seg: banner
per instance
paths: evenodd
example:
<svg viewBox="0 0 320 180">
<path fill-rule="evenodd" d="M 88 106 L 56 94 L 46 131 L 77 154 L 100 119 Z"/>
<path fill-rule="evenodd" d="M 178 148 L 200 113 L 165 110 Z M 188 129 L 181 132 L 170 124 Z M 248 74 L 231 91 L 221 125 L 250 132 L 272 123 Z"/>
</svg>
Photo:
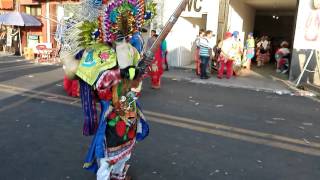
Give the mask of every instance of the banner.
<svg viewBox="0 0 320 180">
<path fill-rule="evenodd" d="M 204 1 L 206 0 L 189 0 L 189 1 L 185 10 L 181 15 L 183 17 L 188 17 L 201 18 L 203 13 Z"/>
<path fill-rule="evenodd" d="M 295 49 L 320 49 L 320 0 L 303 0 L 305 1 L 300 1 L 299 6 L 297 20 L 295 37 L 294 46 Z"/>
</svg>

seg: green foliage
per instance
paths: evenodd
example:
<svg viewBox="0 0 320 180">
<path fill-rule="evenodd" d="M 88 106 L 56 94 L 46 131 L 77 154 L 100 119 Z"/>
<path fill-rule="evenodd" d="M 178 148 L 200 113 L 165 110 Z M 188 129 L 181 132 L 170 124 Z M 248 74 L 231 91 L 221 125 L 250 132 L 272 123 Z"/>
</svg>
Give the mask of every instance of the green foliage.
<svg viewBox="0 0 320 180">
<path fill-rule="evenodd" d="M 96 43 L 97 43 L 95 37 L 93 37 L 93 33 L 98 29 L 98 21 L 91 22 L 87 21 L 85 21 L 77 28 L 82 32 L 79 34 L 79 38 L 78 40 L 80 43 L 81 47 L 86 48 L 90 47 Z"/>
<path fill-rule="evenodd" d="M 157 3 L 156 3 L 152 1 L 148 1 L 146 4 L 146 11 L 150 11 L 152 15 L 151 19 L 145 20 L 144 25 L 150 25 L 150 24 L 157 15 Z"/>
</svg>

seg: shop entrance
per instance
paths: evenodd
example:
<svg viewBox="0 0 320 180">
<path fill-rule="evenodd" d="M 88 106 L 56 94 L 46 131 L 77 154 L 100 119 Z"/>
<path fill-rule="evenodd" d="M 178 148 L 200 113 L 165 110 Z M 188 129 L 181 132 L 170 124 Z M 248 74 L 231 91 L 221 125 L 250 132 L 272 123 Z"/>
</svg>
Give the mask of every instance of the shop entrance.
<svg viewBox="0 0 320 180">
<path fill-rule="evenodd" d="M 231 31 L 237 30 L 243 33 L 241 39 L 245 42 L 249 33 L 253 31 L 256 45 L 264 38 L 268 37 L 268 41 L 270 42 L 268 49 L 269 56 L 262 67 L 257 68 L 257 56 L 253 59 L 252 70 L 260 75 L 277 77 L 283 79 L 288 79 L 290 70 L 278 72 L 276 72 L 277 67 L 276 63 L 275 54 L 276 52 L 284 41 L 288 42 L 290 52 L 292 52 L 297 12 L 298 0 L 240 0 L 230 0 L 228 29 Z M 290 62 L 291 54 L 289 60 L 288 68 L 290 68 Z"/>
</svg>

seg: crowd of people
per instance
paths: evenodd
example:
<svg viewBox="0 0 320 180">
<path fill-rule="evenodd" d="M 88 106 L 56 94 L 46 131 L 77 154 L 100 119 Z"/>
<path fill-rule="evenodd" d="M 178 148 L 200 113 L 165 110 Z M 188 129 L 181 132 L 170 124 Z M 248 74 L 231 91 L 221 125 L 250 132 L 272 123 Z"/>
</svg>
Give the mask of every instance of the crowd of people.
<svg viewBox="0 0 320 180">
<path fill-rule="evenodd" d="M 263 36 L 259 39 L 254 37 L 253 33 L 249 33 L 243 45 L 239 37 L 239 31 L 229 32 L 224 33 L 224 39 L 220 41 L 216 44 L 213 38 L 213 32 L 210 30 L 200 30 L 195 42 L 196 46 L 194 57 L 196 65 L 196 74 L 202 79 L 208 79 L 210 72 L 212 73 L 216 70 L 218 79 L 222 79 L 226 74 L 226 78 L 229 79 L 233 76 L 237 76 L 243 69 L 250 71 L 252 65 L 252 61 L 255 60 L 257 67 L 261 67 L 270 62 L 273 56 L 275 61 L 276 73 L 288 73 L 290 56 L 289 43 L 285 41 L 281 43 L 279 48 L 275 51 L 272 50 L 271 42 L 267 36 Z M 151 80 L 151 87 L 158 90 L 161 86 L 161 78 L 164 72 L 169 70 L 167 55 L 168 53 L 166 40 L 164 40 L 158 48 L 154 56 L 154 60 L 149 69 L 147 74 Z M 138 51 L 141 55 L 142 54 L 153 45 L 158 36 L 156 30 L 152 30 L 146 44 L 144 41 L 140 31 L 135 32 L 128 40 Z M 66 77 L 64 81 L 65 89 L 70 96 L 79 96 L 79 85 L 77 82 L 69 81 Z M 208 69 L 211 67 L 211 71 Z"/>
<path fill-rule="evenodd" d="M 195 42 L 196 48 L 194 56 L 196 67 L 196 74 L 200 76 L 200 79 L 209 79 L 207 67 L 211 67 L 211 73 L 215 68 L 217 71 L 217 78 L 222 79 L 226 71 L 226 78 L 229 79 L 233 76 L 237 76 L 243 69 L 250 71 L 253 59 L 254 61 L 255 59 L 257 67 L 262 67 L 273 59 L 275 60 L 276 73 L 288 73 L 290 57 L 289 43 L 287 41 L 283 41 L 280 45 L 280 47 L 273 51 L 274 47 L 272 47 L 271 42 L 268 36 L 264 36 L 255 39 L 253 33 L 249 33 L 243 45 L 243 44 L 239 36 L 239 31 L 229 32 L 224 33 L 224 39 L 215 44 L 212 39 L 213 36 L 212 31 L 208 30 L 209 31 L 200 30 Z"/>
</svg>

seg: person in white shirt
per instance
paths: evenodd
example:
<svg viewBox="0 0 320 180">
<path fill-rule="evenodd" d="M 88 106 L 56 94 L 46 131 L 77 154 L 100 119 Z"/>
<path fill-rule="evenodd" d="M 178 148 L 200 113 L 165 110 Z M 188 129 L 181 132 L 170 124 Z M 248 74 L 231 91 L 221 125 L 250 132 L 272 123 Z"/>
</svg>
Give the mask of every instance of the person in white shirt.
<svg viewBox="0 0 320 180">
<path fill-rule="evenodd" d="M 196 68 L 196 73 L 199 77 L 200 73 L 200 61 L 201 63 L 200 56 L 199 52 L 200 50 L 200 45 L 199 47 L 200 38 L 204 37 L 205 33 L 206 32 L 202 29 L 200 29 L 199 34 L 196 39 L 195 42 L 196 47 L 194 56 Z"/>
<path fill-rule="evenodd" d="M 205 37 L 200 38 L 199 43 L 199 53 L 201 61 L 200 68 L 200 78 L 203 79 L 208 79 L 209 77 L 207 74 L 207 69 L 210 58 L 212 56 L 212 52 L 213 46 L 212 48 L 209 39 L 212 38 L 213 33 L 211 32 L 213 31 L 207 30 L 206 33 Z"/>
</svg>

